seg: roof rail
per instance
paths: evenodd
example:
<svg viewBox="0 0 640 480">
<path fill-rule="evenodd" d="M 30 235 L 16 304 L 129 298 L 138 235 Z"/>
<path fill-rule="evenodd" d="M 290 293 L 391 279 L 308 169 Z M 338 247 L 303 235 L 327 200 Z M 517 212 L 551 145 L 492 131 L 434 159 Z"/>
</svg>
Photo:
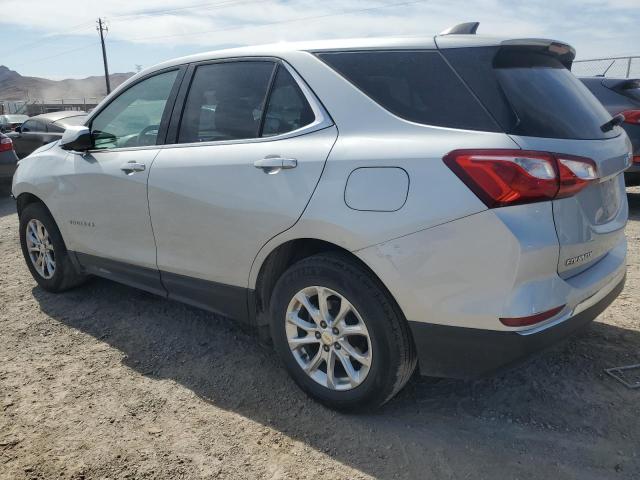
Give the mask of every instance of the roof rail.
<svg viewBox="0 0 640 480">
<path fill-rule="evenodd" d="M 451 27 L 441 32 L 439 35 L 466 34 L 475 34 L 479 26 L 480 22 L 465 22 L 467 23 L 462 23 Z"/>
</svg>

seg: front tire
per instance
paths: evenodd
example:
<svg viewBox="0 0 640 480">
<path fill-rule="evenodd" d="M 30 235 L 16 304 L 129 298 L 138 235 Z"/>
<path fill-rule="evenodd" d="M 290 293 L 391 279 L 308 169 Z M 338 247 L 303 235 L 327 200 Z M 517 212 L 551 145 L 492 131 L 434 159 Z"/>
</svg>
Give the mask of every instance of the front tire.
<svg viewBox="0 0 640 480">
<path fill-rule="evenodd" d="M 273 291 L 271 303 L 271 333 L 275 348 L 295 382 L 309 395 L 330 408 L 351 411 L 366 411 L 379 407 L 393 397 L 408 381 L 416 367 L 416 353 L 407 323 L 399 309 L 384 287 L 366 268 L 344 254 L 332 252 L 309 257 L 294 264 L 279 279 Z"/>
<path fill-rule="evenodd" d="M 49 212 L 42 203 L 31 203 L 25 207 L 20 216 L 19 233 L 22 252 L 28 267 L 34 279 L 45 290 L 56 293 L 64 291 L 74 287 L 84 282 L 85 276 L 78 272 L 72 263 L 57 225 Z"/>
</svg>

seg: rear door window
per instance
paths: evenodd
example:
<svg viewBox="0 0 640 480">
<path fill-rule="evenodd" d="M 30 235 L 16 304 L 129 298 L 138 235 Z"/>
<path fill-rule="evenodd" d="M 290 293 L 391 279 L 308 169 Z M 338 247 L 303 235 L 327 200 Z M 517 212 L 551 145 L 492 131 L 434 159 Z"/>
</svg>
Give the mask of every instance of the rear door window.
<svg viewBox="0 0 640 480">
<path fill-rule="evenodd" d="M 237 61 L 202 65 L 196 68 L 186 101 L 178 132 L 178 143 L 189 143 L 256 138 L 258 135 L 266 98 L 275 64 L 269 61 Z"/>
<path fill-rule="evenodd" d="M 318 53 L 320 58 L 380 105 L 403 119 L 422 124 L 463 129 L 490 131 L 500 131 L 499 127 L 437 51 L 420 51 L 367 51 Z"/>
</svg>

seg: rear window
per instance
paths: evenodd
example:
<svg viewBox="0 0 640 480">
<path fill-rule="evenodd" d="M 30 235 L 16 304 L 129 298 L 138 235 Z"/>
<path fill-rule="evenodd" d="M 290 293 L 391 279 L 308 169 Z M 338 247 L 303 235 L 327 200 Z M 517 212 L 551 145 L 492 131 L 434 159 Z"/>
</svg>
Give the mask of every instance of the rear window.
<svg viewBox="0 0 640 480">
<path fill-rule="evenodd" d="M 640 102 L 640 80 L 630 80 L 621 85 L 618 92 L 636 101 Z"/>
<path fill-rule="evenodd" d="M 616 129 L 603 133 L 600 127 L 612 118 L 588 89 L 554 56 L 522 47 L 516 48 L 481 47 L 444 50 L 443 53 L 495 117 L 507 133 L 516 135 L 568 139 L 599 139 L 615 137 L 620 133 Z"/>
<path fill-rule="evenodd" d="M 499 127 L 478 101 L 447 64 L 439 53 L 434 51 L 360 51 L 356 52 L 341 52 L 321 53 L 317 56 L 385 109 L 406 120 L 422 124 L 454 128 L 487 131 L 500 131 Z"/>
</svg>

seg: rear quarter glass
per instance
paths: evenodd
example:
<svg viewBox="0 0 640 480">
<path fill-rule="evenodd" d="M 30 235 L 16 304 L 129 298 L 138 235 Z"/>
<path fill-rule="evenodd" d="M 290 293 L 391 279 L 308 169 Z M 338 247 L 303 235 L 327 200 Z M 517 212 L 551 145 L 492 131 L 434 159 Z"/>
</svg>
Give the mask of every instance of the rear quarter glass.
<svg viewBox="0 0 640 480">
<path fill-rule="evenodd" d="M 446 63 L 438 51 L 411 50 L 409 51 L 357 51 L 318 53 L 318 57 L 385 109 L 406 120 L 427 125 L 473 130 L 497 132 L 501 130 L 497 124 L 450 67 Z"/>
</svg>

